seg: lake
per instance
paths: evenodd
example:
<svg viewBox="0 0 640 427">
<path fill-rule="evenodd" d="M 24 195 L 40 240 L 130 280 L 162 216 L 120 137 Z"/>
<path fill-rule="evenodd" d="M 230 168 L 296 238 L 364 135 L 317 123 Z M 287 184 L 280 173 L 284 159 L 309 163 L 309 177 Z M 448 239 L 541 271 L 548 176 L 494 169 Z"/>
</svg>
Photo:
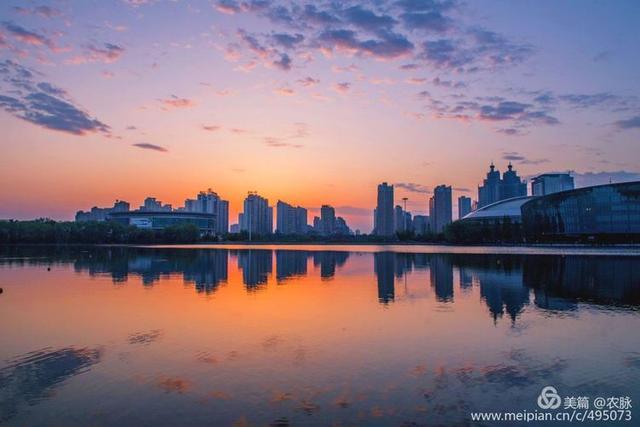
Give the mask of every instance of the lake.
<svg viewBox="0 0 640 427">
<path fill-rule="evenodd" d="M 511 248 L 472 248 L 351 246 L 69 247 L 0 247 L 0 425 L 32 426 L 287 425 L 514 425 L 518 422 L 473 421 L 472 412 L 517 412 L 536 415 L 577 410 L 569 398 L 585 398 L 593 410 L 596 397 L 625 399 L 640 406 L 640 254 L 627 250 Z M 563 405 L 546 410 L 540 404 L 546 386 L 553 386 Z M 540 422 L 520 425 L 561 425 L 565 422 Z M 634 418 L 615 425 L 638 425 Z M 585 424 L 600 425 L 594 417 Z"/>
</svg>

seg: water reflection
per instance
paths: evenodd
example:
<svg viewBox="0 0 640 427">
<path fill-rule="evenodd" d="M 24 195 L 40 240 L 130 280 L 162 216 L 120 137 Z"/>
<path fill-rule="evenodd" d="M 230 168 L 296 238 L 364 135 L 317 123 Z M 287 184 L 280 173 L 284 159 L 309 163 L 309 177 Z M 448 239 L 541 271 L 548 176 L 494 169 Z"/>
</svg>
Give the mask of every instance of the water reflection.
<svg viewBox="0 0 640 427">
<path fill-rule="evenodd" d="M 5 421 L 15 416 L 22 405 L 35 405 L 41 400 L 49 397 L 55 387 L 72 377 L 88 370 L 91 366 L 100 361 L 101 352 L 97 349 L 85 348 L 68 348 L 54 349 L 46 348 L 16 358 L 0 370 L 0 421 Z"/>
<path fill-rule="evenodd" d="M 358 254 L 372 258 L 378 301 L 385 306 L 398 300 L 396 287 L 407 283 L 407 278 L 415 274 L 415 279 L 434 291 L 436 302 L 454 303 L 456 287 L 462 292 L 479 286 L 480 295 L 494 321 L 506 315 L 514 322 L 532 301 L 537 308 L 553 311 L 575 311 L 579 302 L 624 307 L 636 307 L 640 301 L 640 261 L 635 257 L 613 256 L 492 255 L 430 254 L 379 252 Z M 145 286 L 152 286 L 163 278 L 181 274 L 185 284 L 192 285 L 198 293 L 211 294 L 228 281 L 229 259 L 233 259 L 242 275 L 242 282 L 249 293 L 265 287 L 273 275 L 275 262 L 275 283 L 282 285 L 295 278 L 300 278 L 319 273 L 321 280 L 330 280 L 342 269 L 349 275 L 348 261 L 351 252 L 255 249 L 244 250 L 209 249 L 103 248 L 88 250 L 68 248 L 48 252 L 42 257 L 42 248 L 18 248 L 3 248 L 0 254 L 0 264 L 15 266 L 32 265 L 59 265 L 72 264 L 75 271 L 93 276 L 110 276 L 115 284 L 127 282 L 130 276 L 139 277 Z M 410 297 L 405 290 L 403 297 Z"/>
<path fill-rule="evenodd" d="M 137 414 L 141 424 L 228 425 L 238 422 L 255 425 L 403 424 L 468 425 L 468 410 L 535 409 L 535 398 L 543 385 L 553 384 L 576 395 L 627 394 L 636 387 L 640 364 L 637 333 L 640 296 L 640 258 L 618 256 L 489 255 L 327 251 L 279 249 L 59 248 L 0 248 L 0 281 L 6 290 L 0 297 L 0 336 L 7 337 L 0 348 L 0 414 L 15 425 L 42 425 L 51 408 L 61 408 L 79 418 L 65 425 L 119 425 L 119 414 Z M 99 401 L 103 412 L 97 415 L 77 408 L 94 407 Z M 85 371 L 81 381 L 70 380 Z M 50 347 L 24 355 L 30 349 Z"/>
</svg>

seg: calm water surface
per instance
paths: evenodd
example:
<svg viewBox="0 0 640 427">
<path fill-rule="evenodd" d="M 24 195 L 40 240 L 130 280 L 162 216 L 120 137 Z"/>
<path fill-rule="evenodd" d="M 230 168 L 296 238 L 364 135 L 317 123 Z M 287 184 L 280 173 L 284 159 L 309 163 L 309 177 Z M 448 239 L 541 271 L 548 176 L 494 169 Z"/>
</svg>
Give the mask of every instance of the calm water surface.
<svg viewBox="0 0 640 427">
<path fill-rule="evenodd" d="M 553 385 L 562 396 L 630 396 L 635 406 L 640 405 L 640 256 L 552 253 L 546 250 L 504 254 L 476 253 L 423 253 L 414 248 L 408 253 L 392 248 L 252 248 L 39 248 L 0 248 L 0 424 L 25 426 L 268 425 L 476 425 L 468 418 L 471 411 L 536 411 L 536 398 L 544 386 Z"/>
</svg>

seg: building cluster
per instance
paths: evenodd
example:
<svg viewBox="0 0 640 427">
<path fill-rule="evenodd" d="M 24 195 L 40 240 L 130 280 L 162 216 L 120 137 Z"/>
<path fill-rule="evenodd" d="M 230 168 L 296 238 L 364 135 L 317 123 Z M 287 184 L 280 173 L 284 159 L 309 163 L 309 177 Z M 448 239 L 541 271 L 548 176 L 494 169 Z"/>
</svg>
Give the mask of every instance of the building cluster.
<svg viewBox="0 0 640 427">
<path fill-rule="evenodd" d="M 229 202 L 220 198 L 217 193 L 209 189 L 197 194 L 196 198 L 186 199 L 183 206 L 174 209 L 171 204 L 165 204 L 153 197 L 147 197 L 138 209 L 132 211 L 128 202 L 116 201 L 113 207 L 107 208 L 94 207 L 89 211 L 77 211 L 75 221 L 101 221 L 112 220 L 141 228 L 156 229 L 163 229 L 169 226 L 189 223 L 197 225 L 203 234 L 224 235 L 228 233 L 245 233 L 250 237 L 274 234 L 274 210 L 267 199 L 254 192 L 249 192 L 243 203 L 243 211 L 238 214 L 238 223 L 229 226 Z M 303 235 L 312 234 L 324 236 L 347 235 L 353 234 L 343 217 L 337 216 L 333 207 L 328 205 L 323 205 L 320 210 L 320 217 L 314 217 L 312 227 L 307 220 L 307 209 L 299 206 L 294 206 L 279 200 L 276 205 L 276 224 L 275 233 L 283 235 Z"/>
<path fill-rule="evenodd" d="M 274 234 L 290 236 L 297 235 L 344 236 L 353 234 L 344 218 L 337 216 L 334 208 L 329 205 L 322 205 L 319 216 L 315 216 L 309 225 L 307 209 L 279 200 L 275 207 L 276 220 L 274 229 L 274 207 L 270 206 L 269 200 L 254 192 L 249 192 L 243 203 L 243 209 L 238 216 L 238 224 L 229 225 L 229 203 L 209 188 L 197 194 L 195 198 L 186 199 L 183 207 L 173 208 L 171 204 L 165 204 L 153 197 L 148 197 L 138 209 L 132 211 L 128 202 L 118 200 L 109 208 L 93 207 L 89 212 L 79 211 L 76 215 L 76 221 L 101 221 L 112 220 L 142 228 L 161 229 L 174 225 L 189 223 L 196 224 L 204 234 L 223 235 L 229 233 L 246 233 L 249 238 Z M 574 180 L 569 174 L 559 173 L 544 174 L 531 179 L 531 196 L 527 197 L 527 185 L 509 163 L 503 175 L 492 162 L 479 190 L 477 203 L 467 196 L 457 197 L 458 219 L 472 219 L 495 217 L 496 213 L 516 219 L 520 217 L 520 206 L 531 197 L 540 197 L 574 189 Z M 385 182 L 378 185 L 376 207 L 373 213 L 373 235 L 389 239 L 404 234 L 424 235 L 442 233 L 453 220 L 453 200 L 452 187 L 447 185 L 437 185 L 427 203 L 428 215 L 412 215 L 406 208 L 407 198 L 403 198 L 404 206 L 397 204 L 394 198 L 394 186 Z"/>
<path fill-rule="evenodd" d="M 374 220 L 373 234 L 381 237 L 390 238 L 403 233 L 412 233 L 419 236 L 434 233 L 442 233 L 453 220 L 453 202 L 452 187 L 447 185 L 439 185 L 434 188 L 433 194 L 428 200 L 428 215 L 413 215 L 400 205 L 395 204 L 393 186 L 385 182 L 378 186 L 377 201 L 373 216 Z M 501 175 L 492 162 L 482 184 L 478 188 L 478 201 L 473 201 L 469 196 L 461 196 L 457 198 L 458 212 L 458 219 L 464 218 L 473 212 L 506 200 L 522 198 L 527 196 L 527 183 L 520 178 L 510 162 L 507 167 L 507 171 Z M 531 192 L 535 197 L 574 189 L 574 180 L 568 173 L 542 174 L 532 179 L 531 184 Z"/>
</svg>

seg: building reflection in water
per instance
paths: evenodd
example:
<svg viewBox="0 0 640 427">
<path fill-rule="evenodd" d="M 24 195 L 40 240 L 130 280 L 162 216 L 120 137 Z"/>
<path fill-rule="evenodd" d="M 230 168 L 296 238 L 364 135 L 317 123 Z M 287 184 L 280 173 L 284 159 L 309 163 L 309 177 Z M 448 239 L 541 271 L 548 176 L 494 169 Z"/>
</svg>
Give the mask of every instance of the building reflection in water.
<svg viewBox="0 0 640 427">
<path fill-rule="evenodd" d="M 374 258 L 374 271 L 377 279 L 378 299 L 380 303 L 387 304 L 394 301 L 395 297 L 395 281 L 396 259 L 396 254 L 391 252 L 380 252 L 373 254 Z"/>
<path fill-rule="evenodd" d="M 247 290 L 252 291 L 258 289 L 267 283 L 268 277 L 272 272 L 273 258 L 272 250 L 257 250 L 251 249 L 237 251 L 238 261 L 238 266 L 242 271 L 243 282 Z"/>
<path fill-rule="evenodd" d="M 565 311 L 576 310 L 579 303 L 585 303 L 636 308 L 640 302 L 640 261 L 637 257 L 613 256 L 499 255 L 463 254 L 422 254 L 383 252 L 361 255 L 373 258 L 373 271 L 369 273 L 349 268 L 348 260 L 350 253 L 345 251 L 313 251 L 277 249 L 275 253 L 275 276 L 277 284 L 284 284 L 289 280 L 308 276 L 309 257 L 323 280 L 333 278 L 342 268 L 346 274 L 376 275 L 378 301 L 386 306 L 399 301 L 395 282 L 404 283 L 402 298 L 425 297 L 429 293 L 421 293 L 420 289 L 433 289 L 436 301 L 453 304 L 455 292 L 454 269 L 459 270 L 456 276 L 459 289 L 469 294 L 477 287 L 479 298 L 486 304 L 490 316 L 496 321 L 505 315 L 514 322 L 531 303 L 538 309 L 553 311 Z M 117 284 L 127 281 L 130 276 L 140 277 L 145 286 L 150 286 L 162 279 L 181 274 L 185 283 L 192 284 L 198 293 L 212 293 L 228 281 L 229 255 L 237 260 L 237 267 L 242 273 L 242 281 L 247 291 L 253 291 L 267 285 L 269 278 L 273 273 L 273 249 L 176 249 L 115 247 L 105 248 L 67 248 L 57 249 L 25 247 L 0 248 L 0 265 L 73 265 L 76 272 L 86 272 L 93 276 L 108 276 Z M 414 295 L 409 295 L 407 285 L 409 274 L 414 271 L 428 273 L 427 282 L 423 273 L 409 279 Z"/>
<path fill-rule="evenodd" d="M 307 275 L 307 268 L 308 258 L 312 255 L 307 251 L 276 250 L 276 279 L 278 284 L 280 284 L 291 278 L 299 277 L 303 277 Z"/>
<path fill-rule="evenodd" d="M 313 259 L 314 267 L 320 267 L 320 275 L 322 279 L 330 279 L 335 276 L 337 267 L 341 267 L 345 265 L 349 257 L 349 252 L 337 251 L 318 251 L 313 253 Z"/>
</svg>

